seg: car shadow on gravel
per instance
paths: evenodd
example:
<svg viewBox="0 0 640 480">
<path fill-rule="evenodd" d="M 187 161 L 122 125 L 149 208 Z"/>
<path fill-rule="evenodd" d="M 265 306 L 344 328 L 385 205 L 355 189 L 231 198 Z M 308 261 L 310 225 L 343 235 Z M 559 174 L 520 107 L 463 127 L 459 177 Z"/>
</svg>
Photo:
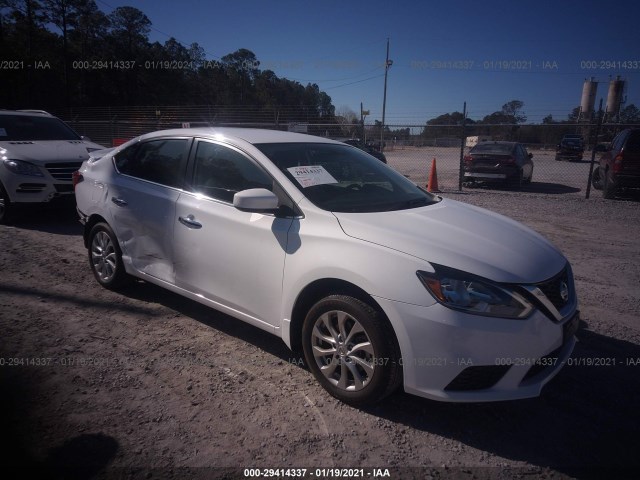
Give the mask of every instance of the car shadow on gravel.
<svg viewBox="0 0 640 480">
<path fill-rule="evenodd" d="M 498 456 L 555 470 L 577 478 L 605 478 L 605 473 L 617 472 L 616 478 L 624 478 L 640 470 L 638 425 L 640 425 L 640 383 L 637 378 L 640 371 L 640 346 L 630 342 L 611 338 L 583 329 L 578 333 L 579 341 L 570 360 L 556 377 L 545 387 L 539 398 L 509 402 L 458 404 L 429 401 L 402 393 L 395 395 L 382 404 L 366 410 L 371 414 L 424 431 L 455 440 L 469 446 Z"/>
<path fill-rule="evenodd" d="M 15 212 L 10 225 L 16 228 L 28 230 L 32 230 L 61 235 L 66 235 L 75 236 L 82 235 L 82 226 L 79 222 L 78 214 L 75 208 L 75 202 L 66 201 L 54 204 L 48 204 L 33 206 L 24 206 Z"/>
<path fill-rule="evenodd" d="M 103 433 L 83 433 L 59 443 L 48 449 L 43 459 L 33 458 L 30 453 L 28 431 L 38 432 L 38 425 L 31 425 L 31 428 L 26 428 L 25 423 L 34 422 L 29 417 L 29 410 L 33 401 L 43 395 L 40 382 L 35 382 L 31 375 L 23 375 L 17 370 L 4 373 L 0 378 L 1 391 L 9 393 L 0 396 L 0 410 L 3 414 L 0 418 L 0 432 L 3 442 L 3 447 L 0 451 L 1 471 L 16 478 L 25 477 L 82 480 L 94 478 L 108 466 L 118 453 L 120 446 L 116 439 Z"/>
<path fill-rule="evenodd" d="M 437 402 L 398 392 L 376 406 L 361 409 L 367 413 L 418 430 L 441 436 L 500 457 L 552 469 L 577 478 L 601 478 L 605 469 L 640 469 L 640 458 L 637 454 L 637 427 L 640 423 L 640 383 L 637 376 L 640 371 L 640 345 L 604 336 L 583 328 L 571 360 L 545 388 L 540 398 L 508 402 L 466 404 Z M 288 362 L 306 370 L 302 362 L 290 362 L 294 355 L 284 343 L 270 334 L 215 310 L 146 282 L 138 281 L 121 293 L 133 299 L 160 304 L 222 333 L 248 343 L 284 362 Z M 621 470 L 617 478 L 624 478 L 625 470 Z"/>
<path fill-rule="evenodd" d="M 121 292 L 128 297 L 145 302 L 157 303 L 195 320 L 205 325 L 242 341 L 250 343 L 256 347 L 284 361 L 290 361 L 294 355 L 283 342 L 273 335 L 254 326 L 236 319 L 226 314 L 152 284 L 140 280 L 136 281 Z M 299 366 L 300 362 L 297 361 L 292 363 Z"/>
<path fill-rule="evenodd" d="M 527 185 L 524 185 L 520 188 L 516 188 L 495 184 L 477 184 L 473 187 L 465 186 L 464 189 L 477 191 L 480 190 L 505 191 L 521 193 L 538 193 L 558 195 L 576 193 L 581 192 L 580 188 L 568 186 L 563 184 L 542 182 L 533 182 Z"/>
</svg>

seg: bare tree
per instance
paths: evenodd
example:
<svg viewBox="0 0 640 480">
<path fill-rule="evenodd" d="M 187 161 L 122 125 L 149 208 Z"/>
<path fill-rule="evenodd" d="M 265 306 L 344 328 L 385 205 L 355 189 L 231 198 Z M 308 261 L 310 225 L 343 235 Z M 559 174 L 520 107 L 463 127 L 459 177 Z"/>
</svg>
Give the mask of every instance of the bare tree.
<svg viewBox="0 0 640 480">
<path fill-rule="evenodd" d="M 359 120 L 356 114 L 352 109 L 344 105 L 336 109 L 336 119 L 339 125 L 342 132 L 345 136 L 354 137 L 358 131 L 359 125 Z"/>
</svg>

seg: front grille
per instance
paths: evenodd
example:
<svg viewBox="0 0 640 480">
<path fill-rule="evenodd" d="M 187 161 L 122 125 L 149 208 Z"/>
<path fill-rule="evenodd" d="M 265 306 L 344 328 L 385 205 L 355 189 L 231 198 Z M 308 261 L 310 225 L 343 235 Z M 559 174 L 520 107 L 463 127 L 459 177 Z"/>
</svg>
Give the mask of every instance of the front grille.
<svg viewBox="0 0 640 480">
<path fill-rule="evenodd" d="M 45 164 L 45 167 L 52 176 L 54 178 L 59 181 L 72 182 L 72 174 L 80 168 L 83 162 L 63 162 L 61 163 L 49 163 Z"/>
<path fill-rule="evenodd" d="M 495 385 L 509 370 L 510 365 L 498 365 L 494 366 L 475 366 L 469 367 L 464 370 L 444 388 L 448 391 L 468 391 L 488 389 Z"/>
<path fill-rule="evenodd" d="M 16 193 L 38 193 L 45 189 L 46 188 L 46 184 L 34 183 L 21 183 L 16 190 Z"/>
<path fill-rule="evenodd" d="M 567 267 L 555 277 L 545 282 L 540 283 L 536 285 L 556 308 L 556 309 L 561 310 L 569 301 L 572 294 L 569 288 L 569 281 Z M 563 290 L 567 292 L 567 296 L 566 300 L 562 298 L 562 294 Z"/>
<path fill-rule="evenodd" d="M 61 193 L 73 193 L 74 189 L 72 184 L 54 184 L 54 186 L 56 190 L 56 192 Z"/>
</svg>

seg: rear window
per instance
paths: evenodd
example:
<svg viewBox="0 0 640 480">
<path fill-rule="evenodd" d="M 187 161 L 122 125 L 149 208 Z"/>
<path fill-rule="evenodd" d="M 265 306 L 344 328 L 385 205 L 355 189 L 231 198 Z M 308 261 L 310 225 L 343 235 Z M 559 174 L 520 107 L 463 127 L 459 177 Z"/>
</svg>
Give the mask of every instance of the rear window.
<svg viewBox="0 0 640 480">
<path fill-rule="evenodd" d="M 507 155 L 511 153 L 515 145 L 512 144 L 485 143 L 477 145 L 471 149 L 470 154 L 503 154 Z"/>
<path fill-rule="evenodd" d="M 18 115 L 0 115 L 0 141 L 36 141 L 59 140 L 81 140 L 80 136 L 59 119 L 52 117 L 45 117 Z"/>
</svg>

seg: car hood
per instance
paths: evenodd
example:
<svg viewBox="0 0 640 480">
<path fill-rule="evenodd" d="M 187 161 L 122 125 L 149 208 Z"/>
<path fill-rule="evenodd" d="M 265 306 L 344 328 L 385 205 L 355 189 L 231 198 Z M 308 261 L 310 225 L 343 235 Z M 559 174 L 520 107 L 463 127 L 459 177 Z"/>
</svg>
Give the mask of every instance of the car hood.
<svg viewBox="0 0 640 480">
<path fill-rule="evenodd" d="M 89 158 L 89 153 L 87 149 L 101 149 L 105 148 L 95 143 L 79 140 L 54 140 L 52 141 L 8 141 L 0 142 L 0 149 L 8 151 L 3 155 L 11 159 L 28 161 L 35 164 L 41 165 L 51 162 L 69 162 L 76 161 L 80 162 Z"/>
<path fill-rule="evenodd" d="M 536 232 L 513 220 L 490 211 L 451 200 L 444 199 L 436 205 L 400 211 L 358 214 L 334 212 L 344 232 L 349 236 L 384 246 L 427 261 L 475 274 L 497 282 L 512 283 L 535 283 L 547 280 L 557 274 L 565 265 L 567 261 L 560 251 Z"/>
</svg>

